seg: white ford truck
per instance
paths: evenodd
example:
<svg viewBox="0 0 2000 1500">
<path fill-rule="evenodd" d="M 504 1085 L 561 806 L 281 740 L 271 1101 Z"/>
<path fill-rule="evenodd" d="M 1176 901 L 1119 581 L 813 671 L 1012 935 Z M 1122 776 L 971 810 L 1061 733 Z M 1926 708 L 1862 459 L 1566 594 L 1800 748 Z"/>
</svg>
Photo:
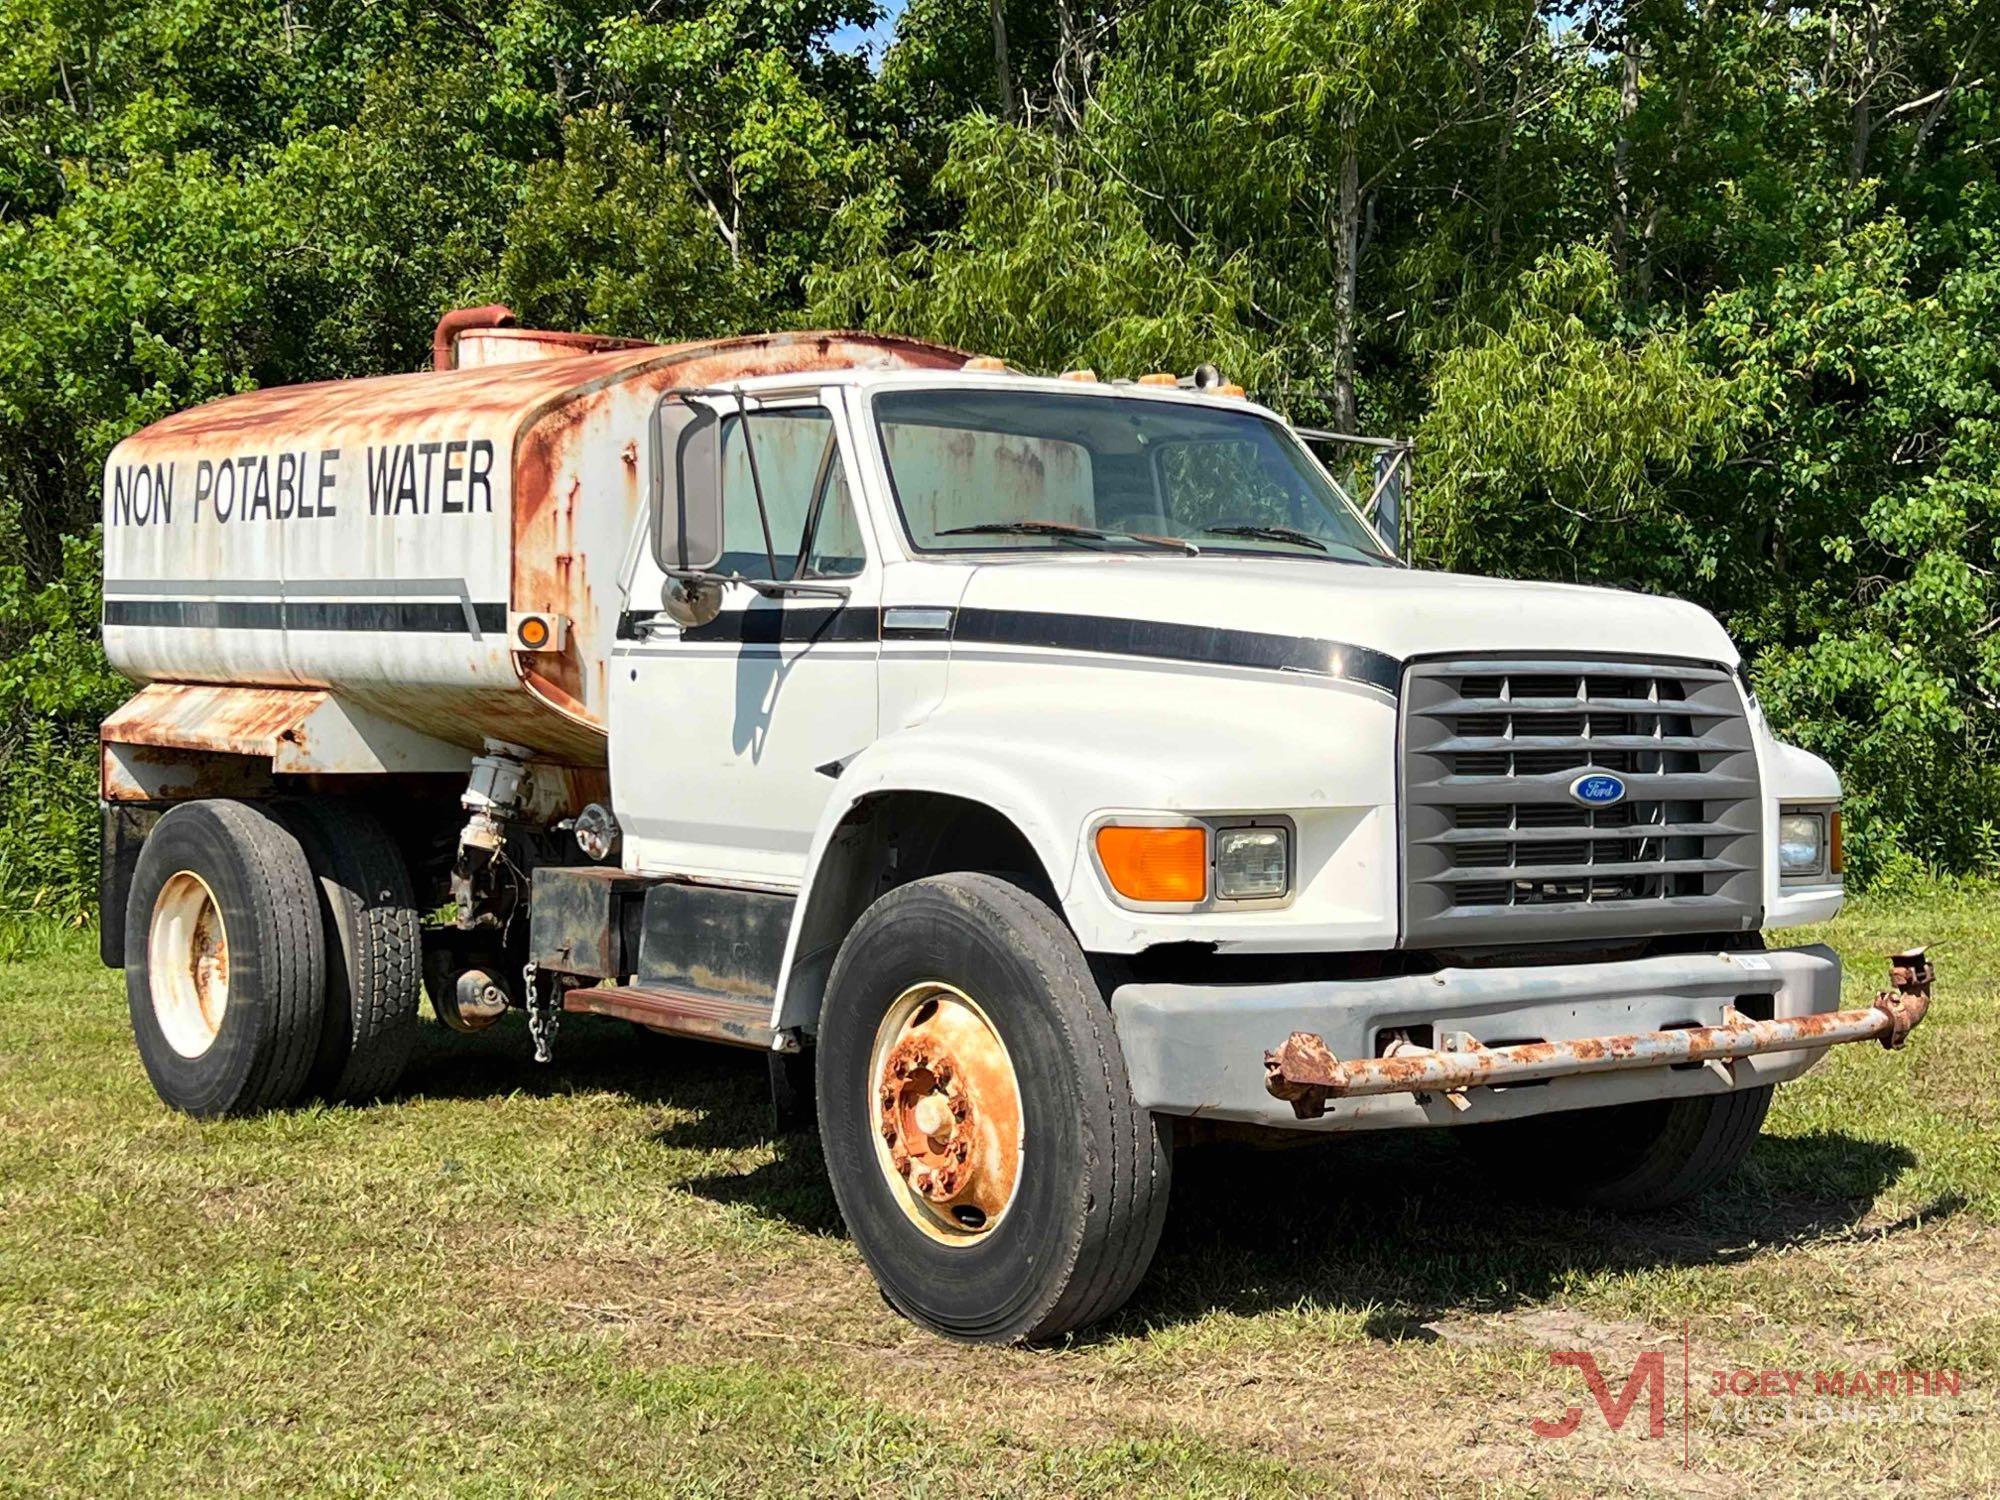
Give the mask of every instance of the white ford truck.
<svg viewBox="0 0 2000 1500">
<path fill-rule="evenodd" d="M 383 1094 L 409 1056 L 421 988 L 450 1027 L 477 1030 L 516 1012 L 543 1059 L 577 1011 L 767 1052 L 780 1101 L 813 1099 L 830 1181 L 855 1244 L 897 1309 L 955 1339 L 1037 1339 L 1105 1317 L 1135 1290 L 1160 1235 L 1175 1142 L 1194 1133 L 1448 1128 L 1490 1162 L 1562 1162 L 1551 1177 L 1588 1202 L 1642 1210 L 1712 1184 L 1748 1149 L 1776 1086 L 1847 1040 L 1898 1042 L 1923 1013 L 1930 970 L 1913 955 L 1874 1007 L 1841 1011 L 1838 961 L 1825 947 L 1766 949 L 1760 931 L 1830 917 L 1841 905 L 1838 780 L 1825 763 L 1772 738 L 1716 621 L 1671 599 L 1413 571 L 1283 419 L 1216 381 L 1041 379 L 912 339 L 803 332 L 671 347 L 520 329 L 492 307 L 447 315 L 431 373 L 250 392 L 168 418 L 120 444 L 105 470 L 104 639 L 112 663 L 143 686 L 102 728 L 104 958 L 124 969 L 141 1058 L 163 1101 L 202 1116 Z"/>
</svg>

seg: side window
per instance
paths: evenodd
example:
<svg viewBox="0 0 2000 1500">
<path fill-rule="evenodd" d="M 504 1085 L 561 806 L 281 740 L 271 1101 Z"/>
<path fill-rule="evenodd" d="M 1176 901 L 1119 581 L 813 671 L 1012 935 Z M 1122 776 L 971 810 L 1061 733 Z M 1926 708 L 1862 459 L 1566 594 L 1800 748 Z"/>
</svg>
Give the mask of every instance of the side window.
<svg viewBox="0 0 2000 1500">
<path fill-rule="evenodd" d="M 838 452 L 832 450 L 822 482 L 822 497 L 807 568 L 807 576 L 840 577 L 859 573 L 864 565 L 865 553 L 854 502 Z"/>
<path fill-rule="evenodd" d="M 777 580 L 794 578 L 809 521 L 816 522 L 803 576 L 842 576 L 860 572 L 864 561 L 859 526 L 827 410 L 822 407 L 791 407 L 725 418 L 722 429 L 721 481 L 724 519 L 721 570 L 755 578 L 773 578 L 771 555 L 775 554 Z M 768 553 L 752 470 L 752 448 L 770 529 Z"/>
</svg>

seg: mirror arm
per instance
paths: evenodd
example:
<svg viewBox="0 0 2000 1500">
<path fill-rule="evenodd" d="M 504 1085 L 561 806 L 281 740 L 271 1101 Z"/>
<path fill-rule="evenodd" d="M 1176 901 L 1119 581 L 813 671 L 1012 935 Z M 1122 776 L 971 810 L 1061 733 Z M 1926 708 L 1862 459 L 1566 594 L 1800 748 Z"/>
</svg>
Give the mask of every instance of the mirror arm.
<svg viewBox="0 0 2000 1500">
<path fill-rule="evenodd" d="M 834 598 L 844 600 L 851 596 L 850 585 L 832 583 L 777 580 L 732 579 L 746 585 L 763 597 L 801 596 Z"/>
<path fill-rule="evenodd" d="M 851 596 L 852 586 L 846 583 L 749 578 L 735 573 L 724 574 L 716 571 L 676 568 L 664 570 L 669 579 L 692 583 L 706 582 L 721 585 L 738 585 L 748 588 L 763 597 L 778 597 L 788 595 L 845 599 Z"/>
</svg>

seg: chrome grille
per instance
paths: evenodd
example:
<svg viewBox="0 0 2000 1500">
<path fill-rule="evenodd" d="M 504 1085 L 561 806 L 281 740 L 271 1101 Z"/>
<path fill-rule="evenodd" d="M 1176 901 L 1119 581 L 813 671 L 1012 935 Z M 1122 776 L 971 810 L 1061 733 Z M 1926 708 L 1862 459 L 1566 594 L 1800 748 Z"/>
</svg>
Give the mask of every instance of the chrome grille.
<svg viewBox="0 0 2000 1500">
<path fill-rule="evenodd" d="M 1476 659 L 1413 664 L 1403 693 L 1405 944 L 1413 946 L 1751 929 L 1761 920 L 1759 797 L 1754 752 L 1740 692 L 1726 669 L 1694 663 L 1532 659 Z M 1627 786 L 1625 799 L 1609 807 L 1585 807 L 1569 794 L 1572 783 L 1591 770 L 1615 773 Z"/>
</svg>

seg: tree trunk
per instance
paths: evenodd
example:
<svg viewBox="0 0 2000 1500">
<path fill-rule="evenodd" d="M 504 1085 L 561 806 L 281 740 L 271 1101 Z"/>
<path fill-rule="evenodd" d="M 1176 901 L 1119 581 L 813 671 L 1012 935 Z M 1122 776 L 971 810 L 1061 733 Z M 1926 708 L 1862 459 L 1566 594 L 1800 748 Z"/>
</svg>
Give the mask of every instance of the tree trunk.
<svg viewBox="0 0 2000 1500">
<path fill-rule="evenodd" d="M 1872 137 L 1872 94 L 1878 73 L 1878 53 L 1880 37 L 1879 14 L 1871 5 L 1865 10 L 1863 67 L 1858 91 L 1852 105 L 1852 132 L 1848 178 L 1849 189 L 1856 187 L 1865 175 Z"/>
<path fill-rule="evenodd" d="M 1618 131 L 1614 144 L 1612 192 L 1612 219 L 1610 227 L 1610 252 L 1615 275 L 1622 285 L 1627 267 L 1627 248 L 1629 236 L 1631 127 L 1638 108 L 1640 72 L 1638 40 L 1628 25 L 1623 45 Z"/>
<path fill-rule="evenodd" d="M 1527 0 L 1522 42 L 1515 60 L 1514 87 L 1496 157 L 1489 196 L 1489 245 L 1497 252 L 1501 246 L 1504 217 L 1503 200 L 1506 169 L 1510 159 L 1514 136 L 1519 127 L 1528 95 L 1528 72 L 1536 33 L 1540 28 L 1540 0 Z"/>
<path fill-rule="evenodd" d="M 1007 35 L 1003 0 L 990 0 L 994 53 L 999 99 L 1003 118 L 1011 123 L 1017 116 L 1016 102 L 1009 62 Z"/>
<path fill-rule="evenodd" d="M 1081 43 L 1075 0 L 1056 0 L 1059 31 L 1059 48 L 1054 80 L 1056 113 L 1076 128 L 1081 129 L 1081 121 L 1076 99 Z"/>
<path fill-rule="evenodd" d="M 1361 212 L 1357 148 L 1350 128 L 1343 148 L 1332 237 L 1335 267 L 1334 372 L 1334 406 L 1332 425 L 1335 432 L 1355 433 L 1358 420 L 1355 386 L 1355 349 L 1357 338 L 1357 294 Z"/>
</svg>

